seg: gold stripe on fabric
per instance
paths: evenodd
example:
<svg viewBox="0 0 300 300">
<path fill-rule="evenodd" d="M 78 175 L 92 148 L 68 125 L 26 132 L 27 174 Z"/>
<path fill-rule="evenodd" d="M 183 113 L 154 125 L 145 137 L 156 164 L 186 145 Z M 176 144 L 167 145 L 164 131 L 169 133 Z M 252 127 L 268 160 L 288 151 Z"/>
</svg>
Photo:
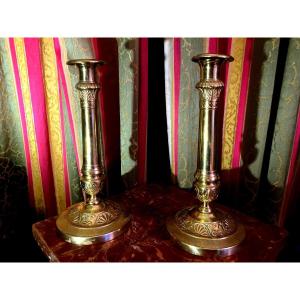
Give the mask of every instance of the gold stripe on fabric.
<svg viewBox="0 0 300 300">
<path fill-rule="evenodd" d="M 58 214 L 62 212 L 66 207 L 66 195 L 64 177 L 63 145 L 62 138 L 62 126 L 60 117 L 62 112 L 60 110 L 59 86 L 55 52 L 53 38 L 41 38 L 41 52 L 45 94 L 48 126 L 51 156 L 55 189 L 56 201 Z"/>
<path fill-rule="evenodd" d="M 36 140 L 34 120 L 32 107 L 31 102 L 31 97 L 26 56 L 25 47 L 23 38 L 14 38 L 15 49 L 18 65 L 20 81 L 22 93 L 25 115 L 29 146 L 32 174 L 34 197 L 35 206 L 38 213 L 45 213 L 45 208 L 42 180 L 39 159 L 38 150 Z"/>
<path fill-rule="evenodd" d="M 203 38 L 203 51 L 204 53 L 208 53 L 209 51 L 209 38 Z"/>
<path fill-rule="evenodd" d="M 239 102 L 241 83 L 243 68 L 243 64 L 246 41 L 246 38 L 233 38 L 232 41 L 231 51 L 231 55 L 234 57 L 234 61 L 230 64 L 229 64 L 227 88 L 225 100 L 224 120 L 223 131 L 223 136 L 222 159 L 222 169 L 231 169 L 234 147 L 235 135 L 236 131 L 237 119 L 237 115 L 239 106 Z"/>
</svg>

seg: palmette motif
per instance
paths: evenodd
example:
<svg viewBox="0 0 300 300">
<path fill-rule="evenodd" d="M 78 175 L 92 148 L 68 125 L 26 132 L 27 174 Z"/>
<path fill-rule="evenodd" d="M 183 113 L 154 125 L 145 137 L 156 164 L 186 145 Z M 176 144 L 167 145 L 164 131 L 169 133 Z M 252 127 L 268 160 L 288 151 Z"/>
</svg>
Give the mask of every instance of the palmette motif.
<svg viewBox="0 0 300 300">
<path fill-rule="evenodd" d="M 178 212 L 175 216 L 175 220 L 180 229 L 186 232 L 200 237 L 215 238 L 221 238 L 233 234 L 236 230 L 236 224 L 233 218 L 229 214 L 225 214 L 222 219 L 217 220 L 214 222 L 208 221 L 210 222 L 204 222 L 200 219 L 198 223 L 190 214 L 191 208 L 186 209 Z"/>
<path fill-rule="evenodd" d="M 68 217 L 71 223 L 75 224 L 75 225 L 92 227 L 93 226 L 102 226 L 110 223 L 116 219 L 120 214 L 121 210 L 120 206 L 116 203 L 108 200 L 103 203 L 103 208 L 105 208 L 105 211 L 104 209 L 97 212 L 93 211 L 85 210 L 83 210 L 77 207 L 71 208 Z"/>
</svg>

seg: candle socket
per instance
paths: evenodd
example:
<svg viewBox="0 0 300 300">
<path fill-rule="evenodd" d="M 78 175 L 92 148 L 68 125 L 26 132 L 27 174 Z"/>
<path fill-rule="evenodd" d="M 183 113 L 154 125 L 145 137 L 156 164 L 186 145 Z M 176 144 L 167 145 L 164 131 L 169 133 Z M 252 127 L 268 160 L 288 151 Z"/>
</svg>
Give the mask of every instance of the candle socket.
<svg viewBox="0 0 300 300">
<path fill-rule="evenodd" d="M 197 168 L 194 179 L 194 187 L 197 198 L 200 202 L 200 205 L 183 209 L 167 220 L 167 229 L 172 237 L 184 250 L 195 255 L 203 255 L 207 251 L 216 251 L 221 255 L 227 255 L 234 252 L 245 236 L 245 232 L 244 227 L 240 224 L 226 211 L 215 206 L 211 206 L 211 202 L 218 198 L 220 187 L 220 178 L 217 171 L 216 162 L 216 113 L 219 101 L 220 94 L 224 86 L 223 82 L 219 78 L 220 67 L 222 63 L 233 61 L 233 57 L 224 55 L 212 54 L 200 54 L 192 58 L 192 61 L 198 63 L 200 67 L 200 81 L 196 84 L 196 88 L 199 92 L 199 138 Z"/>
<path fill-rule="evenodd" d="M 108 199 L 101 199 L 99 195 L 102 191 L 104 185 L 105 177 L 104 167 L 100 165 L 99 157 L 98 140 L 96 115 L 97 99 L 96 95 L 101 86 L 95 80 L 95 73 L 96 67 L 104 64 L 103 61 L 92 59 L 78 59 L 68 61 L 67 65 L 76 65 L 79 70 L 79 82 L 75 85 L 79 92 L 79 96 L 81 108 L 82 124 L 83 162 L 80 177 L 80 185 L 85 197 L 85 201 L 73 205 L 63 212 L 58 218 L 56 224 L 59 232 L 64 239 L 68 242 L 80 245 L 86 245 L 98 242 L 106 242 L 116 237 L 124 231 L 126 225 L 130 219 L 128 214 L 125 212 L 120 204 Z"/>
</svg>

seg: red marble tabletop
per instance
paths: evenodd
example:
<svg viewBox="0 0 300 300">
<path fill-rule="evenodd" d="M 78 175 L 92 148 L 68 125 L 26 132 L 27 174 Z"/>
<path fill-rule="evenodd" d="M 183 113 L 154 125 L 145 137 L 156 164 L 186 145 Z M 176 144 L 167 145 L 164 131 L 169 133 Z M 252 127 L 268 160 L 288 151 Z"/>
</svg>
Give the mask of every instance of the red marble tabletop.
<svg viewBox="0 0 300 300">
<path fill-rule="evenodd" d="M 165 226 L 166 218 L 182 208 L 197 203 L 193 193 L 171 186 L 145 185 L 134 188 L 112 198 L 122 202 L 131 212 L 132 218 L 127 230 L 123 235 L 109 242 L 85 246 L 79 246 L 68 243 L 62 240 L 57 233 L 55 218 L 51 218 L 34 224 L 32 228 L 35 239 L 46 256 L 53 262 L 264 262 L 275 261 L 283 246 L 287 234 L 285 230 L 262 222 L 233 210 L 232 215 L 245 225 L 246 237 L 235 253 L 229 256 L 220 256 L 213 252 L 208 253 L 204 256 L 195 256 L 184 251 L 170 238 Z"/>
</svg>

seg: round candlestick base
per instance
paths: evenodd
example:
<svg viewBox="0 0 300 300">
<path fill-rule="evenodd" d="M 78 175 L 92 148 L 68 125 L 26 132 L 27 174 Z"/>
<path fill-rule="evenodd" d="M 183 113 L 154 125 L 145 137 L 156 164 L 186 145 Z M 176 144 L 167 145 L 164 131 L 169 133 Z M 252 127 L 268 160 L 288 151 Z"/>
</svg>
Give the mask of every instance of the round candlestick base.
<svg viewBox="0 0 300 300">
<path fill-rule="evenodd" d="M 186 251 L 195 255 L 205 255 L 207 252 L 214 251 L 219 255 L 224 256 L 234 254 L 238 248 L 238 245 L 242 242 L 245 237 L 245 231 L 243 226 L 235 221 L 230 214 L 218 208 L 212 213 L 201 213 L 198 207 L 189 207 L 177 212 L 174 217 L 167 219 L 167 227 L 168 231 L 174 240 Z"/>
<path fill-rule="evenodd" d="M 84 202 L 78 203 L 70 207 L 59 216 L 56 222 L 57 227 L 59 232 L 65 241 L 79 245 L 88 245 L 101 242 L 105 242 L 114 239 L 124 231 L 130 219 L 129 215 L 125 212 L 119 204 L 110 200 L 99 201 L 99 204 L 88 205 Z"/>
</svg>

